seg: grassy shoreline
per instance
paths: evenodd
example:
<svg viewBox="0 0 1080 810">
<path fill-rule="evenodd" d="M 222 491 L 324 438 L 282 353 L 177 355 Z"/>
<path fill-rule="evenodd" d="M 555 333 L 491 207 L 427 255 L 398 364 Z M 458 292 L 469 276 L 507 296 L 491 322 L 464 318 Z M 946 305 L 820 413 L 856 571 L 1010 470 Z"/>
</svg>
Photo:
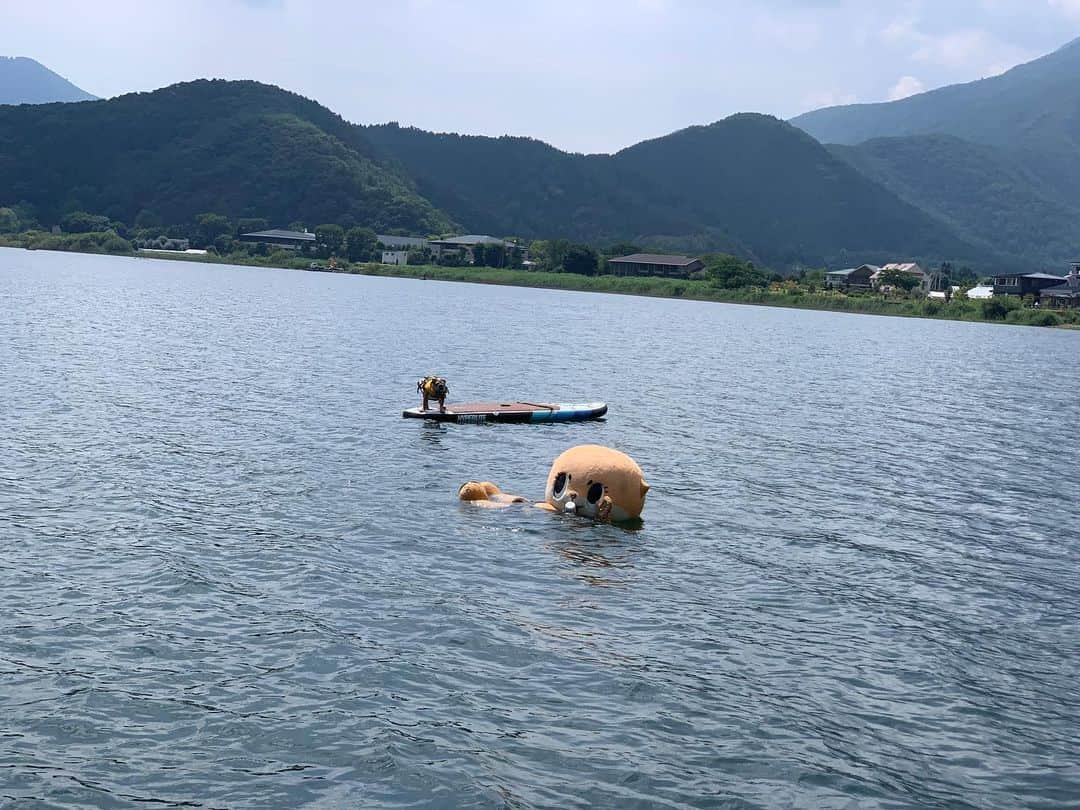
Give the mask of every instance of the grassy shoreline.
<svg viewBox="0 0 1080 810">
<path fill-rule="evenodd" d="M 445 281 L 669 298 L 710 302 L 880 315 L 1080 329 L 1080 311 L 1052 312 L 1023 308 L 1018 301 L 997 300 L 1004 302 L 1001 308 L 989 308 L 983 302 L 957 298 L 949 303 L 917 297 L 893 297 L 875 293 L 846 294 L 838 291 L 807 290 L 791 281 L 766 287 L 724 289 L 709 281 L 647 277 L 592 276 L 482 267 L 447 267 L 432 265 L 405 266 L 360 263 L 326 272 L 344 274 Z M 114 252 L 93 249 L 81 250 L 68 248 L 67 252 L 100 253 L 140 258 L 240 266 L 309 270 L 311 258 L 278 254 L 264 257 L 232 254 L 226 256 L 186 254 Z M 53 250 L 9 238 L 0 240 L 0 246 Z"/>
</svg>

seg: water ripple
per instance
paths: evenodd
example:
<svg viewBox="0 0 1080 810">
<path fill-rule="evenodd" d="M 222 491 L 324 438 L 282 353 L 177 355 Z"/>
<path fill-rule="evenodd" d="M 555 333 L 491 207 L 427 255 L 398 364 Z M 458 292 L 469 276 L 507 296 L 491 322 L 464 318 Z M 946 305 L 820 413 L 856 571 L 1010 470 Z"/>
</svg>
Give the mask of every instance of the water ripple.
<svg viewBox="0 0 1080 810">
<path fill-rule="evenodd" d="M 378 806 L 411 807 L 1061 807 L 1080 797 L 1080 719 L 1076 451 L 1063 438 L 1080 417 L 1075 333 L 580 294 L 0 250 L 0 705 L 0 805 L 117 807 Z M 553 456 L 584 441 L 619 446 L 639 460 L 652 486 L 643 526 L 635 530 L 588 525 L 525 509 L 496 513 L 461 507 L 454 496 L 458 482 L 480 476 L 537 499 Z M 606 423 L 468 428 L 402 422 L 412 380 L 435 369 L 450 377 L 456 398 L 508 395 L 609 401 Z"/>
</svg>

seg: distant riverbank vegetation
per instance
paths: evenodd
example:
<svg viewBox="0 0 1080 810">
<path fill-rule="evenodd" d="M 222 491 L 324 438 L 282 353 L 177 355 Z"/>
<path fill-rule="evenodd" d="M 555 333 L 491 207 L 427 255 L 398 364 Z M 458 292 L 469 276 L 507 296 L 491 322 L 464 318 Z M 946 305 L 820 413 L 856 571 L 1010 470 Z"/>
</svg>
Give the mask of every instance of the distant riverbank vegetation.
<svg viewBox="0 0 1080 810">
<path fill-rule="evenodd" d="M 800 277 L 775 280 L 750 266 L 734 272 L 734 266 L 741 261 L 733 256 L 709 256 L 703 276 L 697 279 L 681 279 L 603 275 L 596 276 L 490 268 L 465 267 L 362 265 L 348 271 L 362 274 L 448 281 L 456 281 L 591 292 L 599 292 L 857 313 L 973 321 L 987 321 L 1039 326 L 1080 325 L 1080 313 L 1073 311 L 1051 312 L 1027 308 L 1019 298 L 969 300 L 959 294 L 947 302 L 911 292 L 897 292 L 886 295 L 872 292 L 847 292 L 824 289 L 822 271 L 807 272 Z M 755 279 L 755 283 L 742 286 L 729 286 L 739 277 Z"/>
<path fill-rule="evenodd" d="M 1080 326 L 1080 311 L 1041 311 L 1015 296 L 969 301 L 962 290 L 948 301 L 927 298 L 919 289 L 905 290 L 898 286 L 892 292 L 829 290 L 824 283 L 824 269 L 802 270 L 786 276 L 757 267 L 751 262 L 726 254 L 705 254 L 703 269 L 686 278 L 619 276 L 608 273 L 607 262 L 610 257 L 641 251 L 641 246 L 622 243 L 600 249 L 559 239 L 530 242 L 528 268 L 522 267 L 520 252 L 493 245 L 476 247 L 474 264 L 466 264 L 460 255 L 443 256 L 437 264 L 427 248 L 408 251 L 408 265 L 377 264 L 382 247 L 372 229 L 326 224 L 314 227 L 315 247 L 305 252 L 238 240 L 239 234 L 266 229 L 270 224 L 264 219 L 242 219 L 235 223 L 218 214 L 201 214 L 190 227 L 162 226 L 146 216 L 133 227 L 96 215 L 75 211 L 65 217 L 59 229 L 39 230 L 27 211 L 0 207 L 0 246 L 128 256 L 141 255 L 139 247 L 153 249 L 152 257 L 239 265 L 321 270 L 344 273 L 624 294 L 859 313 L 1048 326 Z M 953 281 L 970 287 L 977 281 L 976 274 L 967 268 L 953 271 Z M 290 229 L 303 230 L 303 223 L 290 223 Z M 188 244 L 201 252 L 183 252 Z"/>
</svg>

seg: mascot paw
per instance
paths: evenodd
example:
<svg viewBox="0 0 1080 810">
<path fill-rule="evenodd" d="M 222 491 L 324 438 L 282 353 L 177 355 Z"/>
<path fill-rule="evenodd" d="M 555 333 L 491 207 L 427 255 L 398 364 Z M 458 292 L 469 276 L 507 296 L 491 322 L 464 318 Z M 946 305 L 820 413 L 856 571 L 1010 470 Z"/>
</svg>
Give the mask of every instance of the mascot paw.
<svg viewBox="0 0 1080 810">
<path fill-rule="evenodd" d="M 614 505 L 614 501 L 609 496 L 604 495 L 596 505 L 596 518 L 601 521 L 610 522 L 612 518 L 612 514 Z"/>
<path fill-rule="evenodd" d="M 523 498 L 502 492 L 496 485 L 491 482 L 468 481 L 459 488 L 458 496 L 461 501 L 487 508 L 503 508 L 512 504 L 525 502 Z"/>
</svg>

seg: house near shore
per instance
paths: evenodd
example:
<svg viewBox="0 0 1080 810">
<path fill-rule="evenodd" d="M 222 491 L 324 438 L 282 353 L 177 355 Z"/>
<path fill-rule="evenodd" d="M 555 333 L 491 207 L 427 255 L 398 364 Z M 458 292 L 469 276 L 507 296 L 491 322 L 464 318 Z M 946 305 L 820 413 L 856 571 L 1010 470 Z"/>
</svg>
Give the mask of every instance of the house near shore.
<svg viewBox="0 0 1080 810">
<path fill-rule="evenodd" d="M 924 282 L 926 278 L 926 273 L 917 263 L 911 262 L 904 263 L 889 263 L 882 266 L 878 269 L 871 279 L 873 286 L 877 287 L 880 283 L 880 277 L 884 274 L 890 272 L 897 272 L 907 274 L 917 278 L 920 282 Z"/>
<path fill-rule="evenodd" d="M 996 275 L 993 280 L 993 296 L 1008 295 L 1014 295 L 1021 296 L 1032 295 L 1038 298 L 1043 290 L 1065 284 L 1067 279 L 1062 276 L 1057 276 L 1044 273 L 1032 273 L 1017 272 Z"/>
<path fill-rule="evenodd" d="M 408 264 L 408 250 L 383 250 L 381 253 L 381 264 L 388 265 L 403 266 Z"/>
<path fill-rule="evenodd" d="M 1080 308 L 1080 262 L 1074 262 L 1072 270 L 1065 280 L 1063 284 L 1045 288 L 1040 291 L 1039 298 L 1041 305 L 1053 309 L 1071 309 Z"/>
<path fill-rule="evenodd" d="M 704 263 L 699 259 L 685 256 L 640 253 L 608 259 L 608 267 L 613 274 L 620 276 L 655 276 L 684 278 L 688 277 L 694 272 L 704 269 Z"/>
<path fill-rule="evenodd" d="M 239 241 L 251 243 L 271 245 L 293 250 L 299 250 L 315 247 L 316 239 L 315 234 L 306 231 L 300 232 L 281 229 L 271 229 L 243 234 L 238 237 Z"/>
<path fill-rule="evenodd" d="M 864 264 L 859 267 L 825 272 L 825 284 L 827 288 L 842 289 L 871 289 L 873 285 L 873 280 L 880 272 L 882 268 L 874 265 Z"/>
<path fill-rule="evenodd" d="M 382 234 L 376 234 L 377 243 L 382 246 L 382 249 L 390 251 L 397 251 L 415 249 L 422 249 L 428 246 L 428 239 L 420 237 L 400 236 Z"/>
<path fill-rule="evenodd" d="M 463 256 L 467 262 L 471 263 L 475 261 L 475 248 L 480 245 L 487 246 L 502 246 L 508 253 L 512 251 L 520 251 L 524 253 L 523 247 L 519 244 L 487 235 L 464 235 L 442 239 L 430 240 L 428 245 L 437 259 L 449 254 L 457 253 Z"/>
</svg>

